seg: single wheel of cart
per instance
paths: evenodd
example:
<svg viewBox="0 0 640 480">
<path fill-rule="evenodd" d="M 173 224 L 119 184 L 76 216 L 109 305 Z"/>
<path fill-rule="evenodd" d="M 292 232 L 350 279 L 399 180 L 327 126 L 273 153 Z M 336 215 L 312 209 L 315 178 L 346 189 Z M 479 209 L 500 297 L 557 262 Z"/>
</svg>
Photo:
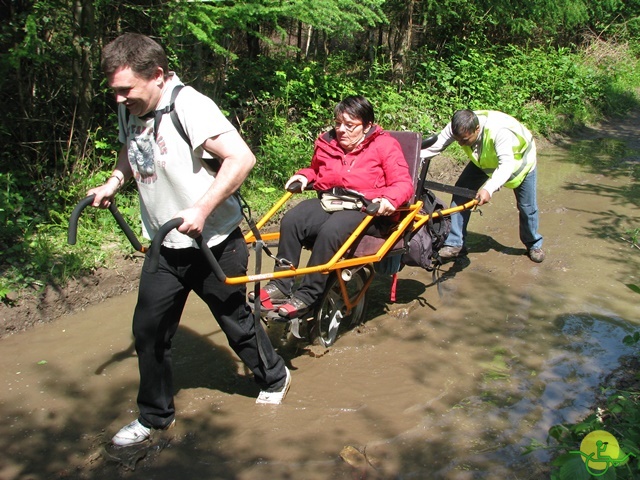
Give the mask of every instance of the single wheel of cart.
<svg viewBox="0 0 640 480">
<path fill-rule="evenodd" d="M 335 271 L 330 274 L 325 290 L 320 300 L 308 327 L 309 343 L 328 347 L 334 344 L 339 335 L 363 322 L 366 311 L 366 301 L 367 287 L 373 275 L 373 266 L 369 264 L 357 270 L 345 281 L 345 271 L 342 272 L 342 282 Z"/>
</svg>

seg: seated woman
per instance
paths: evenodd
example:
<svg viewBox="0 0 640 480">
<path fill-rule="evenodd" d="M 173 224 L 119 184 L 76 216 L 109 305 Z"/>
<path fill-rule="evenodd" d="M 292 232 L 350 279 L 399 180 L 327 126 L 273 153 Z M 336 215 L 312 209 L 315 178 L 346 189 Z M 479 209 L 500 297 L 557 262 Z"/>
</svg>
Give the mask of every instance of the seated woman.
<svg viewBox="0 0 640 480">
<path fill-rule="evenodd" d="M 334 109 L 335 127 L 316 139 L 313 158 L 310 167 L 301 169 L 288 180 L 286 187 L 297 181 L 301 182 L 303 189 L 312 182 L 319 198 L 304 200 L 285 214 L 281 223 L 278 256 L 287 259 L 297 268 L 303 245 L 314 244 L 308 266 L 321 265 L 330 260 L 367 214 L 358 210 L 325 211 L 320 200 L 322 192 L 338 187 L 359 191 L 366 198 L 381 205 L 367 233 L 371 234 L 382 233 L 399 206 L 405 204 L 412 196 L 414 188 L 407 164 L 399 143 L 374 122 L 374 108 L 364 96 L 349 96 L 340 102 Z M 275 309 L 274 303 L 279 305 L 278 314 L 288 319 L 307 313 L 324 291 L 328 275 L 320 273 L 306 274 L 299 288 L 292 294 L 293 278 L 273 279 L 260 290 L 260 297 L 263 308 Z"/>
</svg>

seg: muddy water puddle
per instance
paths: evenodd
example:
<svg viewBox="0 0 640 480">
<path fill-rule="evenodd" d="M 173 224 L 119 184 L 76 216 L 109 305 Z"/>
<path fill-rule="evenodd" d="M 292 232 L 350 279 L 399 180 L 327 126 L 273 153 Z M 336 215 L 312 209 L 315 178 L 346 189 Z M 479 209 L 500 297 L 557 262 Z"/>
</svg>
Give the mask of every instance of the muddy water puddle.
<svg viewBox="0 0 640 480">
<path fill-rule="evenodd" d="M 130 329 L 135 294 L 125 295 L 1 341 L 0 398 L 0 478 L 4 480 L 66 478 L 109 479 L 113 478 L 310 479 L 394 478 L 409 479 L 544 478 L 548 460 L 545 454 L 520 455 L 532 438 L 544 444 L 549 426 L 588 415 L 599 383 L 630 350 L 621 339 L 640 326 L 639 297 L 624 285 L 638 282 L 640 256 L 624 239 L 627 231 L 640 226 L 636 182 L 631 165 L 618 165 L 614 174 L 585 160 L 590 151 L 600 163 L 608 152 L 581 146 L 579 163 L 573 150 L 550 147 L 539 154 L 539 203 L 547 260 L 538 266 L 526 258 L 517 238 L 517 214 L 510 190 L 501 192 L 470 221 L 469 259 L 447 264 L 442 270 L 440 296 L 429 273 L 410 268 L 401 271 L 396 304 L 388 303 L 389 281 L 381 277 L 374 282 L 368 304 L 365 324 L 340 338 L 326 353 L 311 357 L 301 343 L 280 344 L 278 326 L 269 330 L 292 371 L 293 383 L 285 404 L 277 407 L 255 405 L 257 388 L 198 298 L 190 299 L 174 344 L 177 426 L 156 436 L 148 450 L 113 456 L 103 449 L 116 430 L 136 417 L 137 366 Z"/>
</svg>

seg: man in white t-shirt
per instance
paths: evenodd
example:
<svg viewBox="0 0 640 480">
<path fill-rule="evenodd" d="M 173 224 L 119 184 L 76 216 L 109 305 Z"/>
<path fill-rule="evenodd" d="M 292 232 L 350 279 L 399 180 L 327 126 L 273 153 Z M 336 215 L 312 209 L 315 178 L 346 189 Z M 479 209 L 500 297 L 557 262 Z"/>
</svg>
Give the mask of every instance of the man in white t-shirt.
<svg viewBox="0 0 640 480">
<path fill-rule="evenodd" d="M 191 289 L 205 301 L 227 337 L 231 347 L 253 373 L 261 391 L 256 403 L 280 404 L 289 389 L 291 376 L 282 359 L 275 351 L 263 329 L 255 324 L 245 298 L 246 286 L 228 285 L 219 281 L 208 266 L 194 239 L 201 235 L 228 277 L 247 275 L 248 251 L 239 227 L 241 212 L 239 203 L 233 195 L 253 168 L 255 157 L 239 134 L 211 99 L 189 87 L 182 88 L 173 107 L 189 143 L 181 135 L 164 107 L 170 106 L 173 88 L 182 84 L 175 74 L 168 70 L 168 62 L 163 48 L 149 37 L 137 34 L 123 34 L 105 47 L 102 56 L 102 68 L 119 105 L 119 139 L 123 144 L 115 169 L 105 184 L 87 192 L 95 195 L 93 206 L 108 208 L 119 188 L 131 177 L 136 181 L 140 199 L 143 234 L 151 240 L 165 222 L 177 217 L 183 218 L 183 223 L 167 235 L 160 250 L 159 269 L 153 273 L 148 270 L 148 256 L 142 268 L 138 299 L 133 319 L 133 330 L 140 371 L 140 382 L 137 400 L 140 414 L 137 419 L 124 427 L 113 437 L 112 444 L 119 446 L 136 445 L 149 439 L 152 431 L 170 428 L 175 422 L 171 360 L 171 341 L 178 327 L 183 308 Z"/>
</svg>

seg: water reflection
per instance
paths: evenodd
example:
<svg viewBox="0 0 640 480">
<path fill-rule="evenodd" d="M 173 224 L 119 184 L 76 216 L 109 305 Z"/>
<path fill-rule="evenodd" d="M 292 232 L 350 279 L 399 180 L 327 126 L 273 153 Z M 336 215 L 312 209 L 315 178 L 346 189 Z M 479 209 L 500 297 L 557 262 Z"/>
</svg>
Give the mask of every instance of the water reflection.
<svg viewBox="0 0 640 480">
<path fill-rule="evenodd" d="M 631 353 L 632 349 L 623 345 L 622 338 L 633 329 L 627 322 L 613 315 L 578 313 L 559 316 L 553 323 L 553 347 L 543 353 L 545 358 L 537 372 L 531 370 L 525 357 L 520 359 L 519 342 L 502 341 L 510 346 L 498 348 L 490 353 L 490 360 L 481 364 L 482 374 L 477 393 L 462 399 L 443 414 L 425 416 L 422 423 L 396 437 L 368 444 L 364 450 L 368 458 L 378 461 L 377 473 L 385 472 L 379 478 L 443 478 L 447 479 L 546 478 L 550 454 L 541 450 L 524 457 L 523 452 L 533 439 L 545 444 L 548 428 L 557 423 L 574 422 L 590 413 L 597 386 L 618 363 L 620 356 Z M 392 465 L 404 474 L 399 477 L 392 477 Z M 447 396 L 449 387 L 445 386 L 441 398 Z M 402 451 L 399 458 L 392 453 Z M 427 403 L 424 410 L 431 411 Z"/>
</svg>

